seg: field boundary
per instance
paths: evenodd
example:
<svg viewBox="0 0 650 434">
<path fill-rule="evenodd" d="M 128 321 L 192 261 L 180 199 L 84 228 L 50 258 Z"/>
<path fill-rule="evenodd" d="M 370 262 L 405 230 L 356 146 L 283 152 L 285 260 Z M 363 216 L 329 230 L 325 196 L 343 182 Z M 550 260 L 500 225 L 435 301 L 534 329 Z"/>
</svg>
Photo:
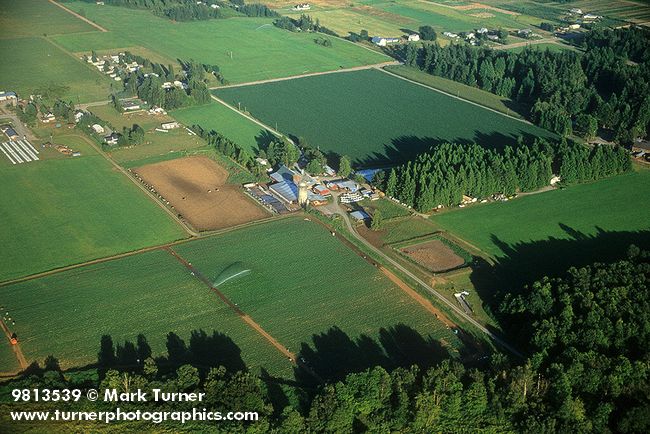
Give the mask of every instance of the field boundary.
<svg viewBox="0 0 650 434">
<path fill-rule="evenodd" d="M 308 73 L 284 77 L 260 80 L 249 82 L 229 85 L 210 87 L 209 90 L 216 90 L 249 86 L 271 83 L 290 80 L 337 73 L 342 73 L 358 71 L 370 69 L 380 69 L 386 66 L 391 66 L 400 65 L 401 63 L 397 61 L 388 61 L 375 64 L 365 65 L 347 68 L 338 69 L 326 71 Z"/>
<path fill-rule="evenodd" d="M 94 22 L 86 18 L 57 2 L 53 0 L 47 0 L 51 3 L 61 8 L 77 18 L 96 28 L 97 29 L 102 32 L 108 32 L 108 30 Z"/>
<path fill-rule="evenodd" d="M 472 254 L 468 252 L 454 242 L 445 237 L 442 231 L 439 232 L 389 244 L 386 245 L 390 247 L 403 258 L 427 272 L 436 275 L 450 272 L 469 267 L 472 263 Z M 463 260 L 463 264 L 438 271 L 434 271 L 421 264 L 406 253 L 402 252 L 401 248 L 412 247 L 435 240 L 439 241 L 448 247 L 458 256 Z"/>
<path fill-rule="evenodd" d="M 20 367 L 21 371 L 26 369 L 28 366 L 26 359 L 19 345 L 19 343 L 13 344 L 10 343 L 11 337 L 12 334 L 4 322 L 4 320 L 0 319 L 0 325 L 16 357 Z M 12 376 L 17 373 L 2 373 L 3 375 Z"/>
<path fill-rule="evenodd" d="M 292 143 L 294 142 L 289 138 L 285 136 L 281 133 L 270 127 L 253 117 L 236 109 L 236 108 L 230 105 L 216 96 L 211 93 L 211 98 L 215 101 L 221 104 L 230 109 L 247 119 L 253 122 L 264 129 L 268 131 L 277 137 L 280 138 L 284 137 Z"/>
</svg>

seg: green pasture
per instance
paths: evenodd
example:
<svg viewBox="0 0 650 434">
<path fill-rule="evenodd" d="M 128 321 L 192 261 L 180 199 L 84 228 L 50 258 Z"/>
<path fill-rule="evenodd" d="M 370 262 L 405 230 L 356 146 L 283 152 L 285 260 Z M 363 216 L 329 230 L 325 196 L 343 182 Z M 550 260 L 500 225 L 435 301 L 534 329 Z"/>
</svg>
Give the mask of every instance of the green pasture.
<svg viewBox="0 0 650 434">
<path fill-rule="evenodd" d="M 170 114 L 179 121 L 189 126 L 196 124 L 209 131 L 214 130 L 220 133 L 244 148 L 254 152 L 259 148 L 260 144 L 267 144 L 272 135 L 263 128 L 222 104 L 215 102 L 209 104 L 200 106 L 196 106 L 175 110 Z"/>
<path fill-rule="evenodd" d="M 89 66 L 44 38 L 38 37 L 11 39 L 0 39 L 0 51 L 3 55 L 3 59 L 0 63 L 0 89 L 16 91 L 21 97 L 26 98 L 37 91 L 44 93 L 40 89 L 51 87 L 50 85 L 67 87 L 60 97 L 79 103 L 102 100 L 106 100 L 110 91 L 110 80 Z M 74 38 L 83 37 L 74 34 Z"/>
<path fill-rule="evenodd" d="M 291 351 L 298 351 L 303 343 L 312 344 L 312 336 L 327 332 L 332 327 L 339 327 L 352 339 L 364 334 L 376 340 L 380 329 L 403 323 L 419 332 L 436 340 L 443 338 L 452 347 L 459 347 L 460 343 L 456 336 L 432 315 L 422 308 L 377 270 L 317 223 L 296 218 L 267 223 L 176 246 L 175 250 L 188 260 L 205 275 L 220 281 L 228 277 L 233 277 L 217 285 L 223 293 Z"/>
<path fill-rule="evenodd" d="M 94 27 L 46 0 L 0 0 L 0 39 L 30 36 L 54 35 L 59 34 L 98 31 Z"/>
<path fill-rule="evenodd" d="M 186 235 L 171 218 L 122 174 L 118 172 L 105 160 L 91 151 L 87 153 L 82 149 L 83 157 L 49 159 L 3 168 L 0 173 L 0 243 L 3 247 L 0 256 L 0 281 L 19 277 L 182 238 Z M 56 144 L 68 144 L 76 150 L 78 145 L 68 140 L 57 139 Z"/>
<path fill-rule="evenodd" d="M 539 44 L 531 44 L 527 46 L 523 46 L 511 48 L 507 49 L 508 51 L 517 53 L 522 52 L 527 49 L 538 50 L 542 51 L 547 50 L 554 52 L 558 52 L 566 50 L 574 50 L 576 49 L 568 45 L 559 44 L 553 43 L 541 43 Z"/>
<path fill-rule="evenodd" d="M 240 102 L 253 116 L 289 135 L 306 138 L 309 143 L 325 151 L 349 155 L 357 165 L 383 165 L 407 160 L 441 142 L 476 142 L 482 145 L 496 147 L 515 144 L 518 136 L 536 137 L 551 135 L 546 131 L 534 126 L 401 79 L 377 70 L 364 70 L 355 72 L 331 74 L 257 85 L 217 90 L 216 95 L 235 107 Z"/>
<path fill-rule="evenodd" d="M 80 366 L 96 362 L 102 335 L 110 335 L 115 345 L 123 345 L 125 341 L 136 342 L 138 334 L 144 334 L 155 356 L 166 354 L 165 344 L 167 333 L 174 332 L 189 345 L 191 330 L 204 330 L 209 336 L 215 331 L 226 334 L 239 348 L 245 364 L 253 370 L 263 366 L 275 375 L 287 375 L 291 372 L 289 363 L 274 347 L 246 325 L 219 297 L 186 270 L 169 252 L 157 250 L 112 261 L 92 265 L 0 288 L 0 302 L 10 313 L 17 325 L 10 327 L 19 337 L 24 354 L 29 361 L 41 361 L 50 354 L 56 357 L 64 368 Z"/>
<path fill-rule="evenodd" d="M 401 206 L 386 198 L 382 198 L 374 201 L 369 199 L 365 199 L 359 203 L 364 209 L 369 210 L 372 216 L 377 210 L 381 211 L 382 218 L 387 220 L 406 216 L 410 215 L 410 211 L 404 207 Z"/>
<path fill-rule="evenodd" d="M 12 373 L 18 371 L 20 368 L 18 361 L 10 343 L 8 339 L 4 335 L 0 344 L 0 373 Z M 4 315 L 4 312 L 1 313 Z"/>
<path fill-rule="evenodd" d="M 650 188 L 650 170 L 640 169 L 635 172 L 591 183 L 572 186 L 566 188 L 519 198 L 511 201 L 476 205 L 463 209 L 455 209 L 432 217 L 434 223 L 469 242 L 487 254 L 500 260 L 508 258 L 525 262 L 525 268 L 536 269 L 535 263 L 551 268 L 565 256 L 570 255 L 573 264 L 623 255 L 628 244 L 636 243 L 642 245 L 650 242 L 650 223 L 647 218 L 650 211 L 650 196 L 642 193 Z"/>
<path fill-rule="evenodd" d="M 98 7 L 79 2 L 71 2 L 66 5 L 75 10 L 85 8 L 87 17 L 111 31 L 102 34 L 76 35 L 72 37 L 64 35 L 54 39 L 70 51 L 75 52 L 133 46 L 141 46 L 170 58 L 191 59 L 206 63 L 219 65 L 226 79 L 234 83 L 273 78 L 382 62 L 388 60 L 387 56 L 332 37 L 332 47 L 325 47 L 314 43 L 314 34 L 289 32 L 275 27 L 269 18 L 235 18 L 177 23 L 155 16 L 147 11 L 112 6 Z"/>
</svg>

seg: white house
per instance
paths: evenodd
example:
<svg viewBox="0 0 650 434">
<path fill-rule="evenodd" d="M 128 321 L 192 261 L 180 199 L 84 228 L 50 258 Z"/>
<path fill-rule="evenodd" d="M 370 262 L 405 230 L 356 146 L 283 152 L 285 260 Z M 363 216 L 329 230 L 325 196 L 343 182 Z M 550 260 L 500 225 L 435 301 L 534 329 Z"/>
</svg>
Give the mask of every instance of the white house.
<svg viewBox="0 0 650 434">
<path fill-rule="evenodd" d="M 99 134 L 103 134 L 105 131 L 105 130 L 101 125 L 97 124 L 93 124 L 91 127 L 95 132 L 95 133 Z"/>
<path fill-rule="evenodd" d="M 488 29 L 483 27 L 479 29 L 475 32 L 479 34 L 484 34 L 488 33 L 489 30 Z"/>
<path fill-rule="evenodd" d="M 585 20 L 595 20 L 602 19 L 602 16 L 591 14 L 590 13 L 583 15 L 582 19 L 583 18 Z"/>
<path fill-rule="evenodd" d="M 447 32 L 443 32 L 443 35 L 450 38 L 456 38 L 459 36 L 456 34 L 451 32 L 445 31 Z"/>
<path fill-rule="evenodd" d="M 388 38 L 384 37 L 374 36 L 372 39 L 372 43 L 373 43 L 379 46 L 386 46 L 389 44 L 399 43 L 399 38 Z"/>
<path fill-rule="evenodd" d="M 582 15 L 583 13 L 583 11 L 579 8 L 573 8 L 568 11 L 572 14 L 577 15 Z"/>
<path fill-rule="evenodd" d="M 302 3 L 294 6 L 293 10 L 298 11 L 310 10 L 311 8 L 310 4 L 308 3 Z"/>
<path fill-rule="evenodd" d="M 576 30 L 580 28 L 581 27 L 579 23 L 578 25 L 577 23 L 575 24 L 571 24 L 567 27 L 572 30 Z"/>
<path fill-rule="evenodd" d="M 408 41 L 411 42 L 416 42 L 420 40 L 420 35 L 418 34 L 409 34 L 407 38 Z"/>
</svg>

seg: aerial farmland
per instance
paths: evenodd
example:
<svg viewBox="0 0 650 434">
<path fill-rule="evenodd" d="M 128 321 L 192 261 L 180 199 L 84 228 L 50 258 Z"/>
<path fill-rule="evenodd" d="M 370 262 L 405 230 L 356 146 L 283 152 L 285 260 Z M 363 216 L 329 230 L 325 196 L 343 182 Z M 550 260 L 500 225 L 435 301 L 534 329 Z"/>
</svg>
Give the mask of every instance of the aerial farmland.
<svg viewBox="0 0 650 434">
<path fill-rule="evenodd" d="M 560 2 L 499 0 L 316 0 L 312 2 L 224 0 L 0 0 L 0 331 L 0 432 L 257 432 L 290 433 L 465 432 L 648 433 L 650 282 L 650 7 L 646 0 Z"/>
</svg>

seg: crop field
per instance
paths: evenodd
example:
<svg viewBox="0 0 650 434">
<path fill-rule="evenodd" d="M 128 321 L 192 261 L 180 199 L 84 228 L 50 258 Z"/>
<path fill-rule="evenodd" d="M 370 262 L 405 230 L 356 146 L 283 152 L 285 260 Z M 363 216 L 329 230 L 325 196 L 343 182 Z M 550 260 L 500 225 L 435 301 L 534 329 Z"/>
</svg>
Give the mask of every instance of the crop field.
<svg viewBox="0 0 650 434">
<path fill-rule="evenodd" d="M 148 165 L 134 169 L 135 173 L 142 177 L 147 184 L 153 186 L 157 192 L 170 202 L 177 212 L 190 222 L 195 229 L 202 230 L 209 230 L 220 229 L 270 217 L 268 212 L 244 195 L 239 185 L 227 184 L 228 172 L 214 161 L 206 157 L 194 156 Z"/>
<path fill-rule="evenodd" d="M 3 247 L 0 256 L 0 281 L 11 279 L 68 265 L 178 239 L 185 237 L 180 227 L 123 175 L 117 172 L 100 156 L 90 153 L 84 153 L 83 157 L 51 159 L 4 168 L 0 172 L 0 242 Z M 70 143 L 64 139 L 55 143 Z"/>
<path fill-rule="evenodd" d="M 586 184 L 578 185 L 516 199 L 512 201 L 473 206 L 444 213 L 431 217 L 435 223 L 476 246 L 492 257 L 501 258 L 520 259 L 523 267 L 537 268 L 534 264 L 560 264 L 562 256 L 571 255 L 574 265 L 584 259 L 616 257 L 623 254 L 628 244 L 650 238 L 650 224 L 647 218 L 650 207 L 650 196 L 637 194 L 650 188 L 650 170 L 640 169 L 636 172 Z"/>
<path fill-rule="evenodd" d="M 528 48 L 535 50 L 542 50 L 540 51 L 548 50 L 554 52 L 558 52 L 566 50 L 571 50 L 576 51 L 576 49 L 568 45 L 557 43 L 541 43 L 539 44 L 531 44 L 527 46 L 521 46 L 507 49 L 508 51 L 513 52 L 521 52 Z"/>
<path fill-rule="evenodd" d="M 76 103 L 101 100 L 105 100 L 109 92 L 109 81 L 103 76 L 72 56 L 42 37 L 31 37 L 14 39 L 0 39 L 0 50 L 3 54 L 3 60 L 0 64 L 0 88 L 14 91 L 25 96 L 30 94 L 39 89 L 52 85 L 68 87 L 62 96 Z"/>
<path fill-rule="evenodd" d="M 2 340 L 0 343 L 0 374 L 7 373 L 12 373 L 17 372 L 20 368 L 17 358 L 12 349 L 12 347 L 8 339 L 4 335 L 1 336 Z"/>
<path fill-rule="evenodd" d="M 326 332 L 332 327 L 337 326 L 352 339 L 364 334 L 376 339 L 380 329 L 403 323 L 418 331 L 421 335 L 444 340 L 453 347 L 459 347 L 459 340 L 446 326 L 409 297 L 375 268 L 358 256 L 317 223 L 294 218 L 275 221 L 172 247 L 204 274 L 220 282 L 217 286 L 230 299 L 291 351 L 298 351 L 303 343 L 312 344 L 312 336 Z M 235 273 L 228 270 L 242 270 Z"/>
<path fill-rule="evenodd" d="M 280 77 L 382 62 L 390 60 L 382 54 L 359 47 L 346 41 L 332 38 L 332 47 L 325 47 L 314 43 L 314 36 L 306 33 L 292 33 L 272 26 L 272 20 L 265 18 L 235 18 L 177 23 L 154 16 L 151 12 L 111 6 L 99 7 L 79 2 L 72 2 L 65 5 L 76 11 L 85 7 L 87 17 L 107 28 L 110 32 L 70 36 L 64 35 L 54 39 L 71 52 L 108 49 L 120 47 L 139 46 L 165 55 L 170 58 L 192 59 L 205 63 L 219 65 L 226 79 L 233 83 Z"/>
<path fill-rule="evenodd" d="M 614 19 L 623 20 L 638 24 L 650 24 L 650 6 L 647 2 L 633 1 L 628 0 L 622 1 L 598 0 L 582 0 L 570 3 L 572 8 L 581 8 L 586 13 L 592 13 Z"/>
<path fill-rule="evenodd" d="M 429 149 L 433 145 L 444 142 L 465 142 L 474 141 L 481 145 L 497 147 L 515 144 L 517 136 L 550 136 L 551 133 L 534 126 L 401 79 L 377 70 L 364 70 L 354 72 L 331 74 L 257 85 L 231 88 L 215 91 L 218 97 L 235 106 L 240 102 L 254 116 L 268 125 L 276 125 L 280 131 L 295 137 L 303 137 L 313 146 L 319 146 L 320 150 L 349 155 L 357 165 L 376 166 L 403 161 Z"/>
<path fill-rule="evenodd" d="M 50 354 L 58 358 L 63 368 L 81 366 L 96 362 L 101 335 L 110 335 L 115 345 L 123 345 L 126 340 L 135 343 L 138 334 L 144 334 L 155 356 L 165 354 L 166 333 L 174 332 L 189 345 L 191 330 L 203 330 L 210 336 L 216 331 L 228 335 L 241 350 L 241 356 L 247 366 L 256 369 L 263 365 L 274 375 L 287 375 L 291 372 L 289 363 L 279 352 L 245 324 L 216 294 L 189 273 L 169 252 L 158 250 L 92 265 L 0 288 L 0 300 L 17 324 L 9 326 L 17 333 L 23 353 L 29 361 L 41 361 Z M 208 353 L 224 354 L 225 350 L 203 348 Z M 5 370 L 5 366 L 0 366 L 0 371 Z"/>
<path fill-rule="evenodd" d="M 125 127 L 131 128 L 134 123 L 140 126 L 145 130 L 144 142 L 136 146 L 122 148 L 116 147 L 110 151 L 111 158 L 120 163 L 128 163 L 154 157 L 165 156 L 174 153 L 190 152 L 206 146 L 205 141 L 199 137 L 191 134 L 183 127 L 170 130 L 165 133 L 154 130 L 161 127 L 161 123 L 175 121 L 171 116 L 159 115 L 151 115 L 144 111 L 120 114 L 110 105 L 90 107 L 90 111 L 97 116 L 119 130 Z"/>
<path fill-rule="evenodd" d="M 58 34 L 97 31 L 93 27 L 46 0 L 0 0 L 0 38 L 13 38 L 29 36 L 53 35 Z"/>
<path fill-rule="evenodd" d="M 244 148 L 250 150 L 252 154 L 258 150 L 261 144 L 266 145 L 273 136 L 263 128 L 230 109 L 217 102 L 213 102 L 207 105 L 196 106 L 175 110 L 170 114 L 179 121 L 189 126 L 197 124 L 206 130 L 215 130 Z"/>
</svg>

